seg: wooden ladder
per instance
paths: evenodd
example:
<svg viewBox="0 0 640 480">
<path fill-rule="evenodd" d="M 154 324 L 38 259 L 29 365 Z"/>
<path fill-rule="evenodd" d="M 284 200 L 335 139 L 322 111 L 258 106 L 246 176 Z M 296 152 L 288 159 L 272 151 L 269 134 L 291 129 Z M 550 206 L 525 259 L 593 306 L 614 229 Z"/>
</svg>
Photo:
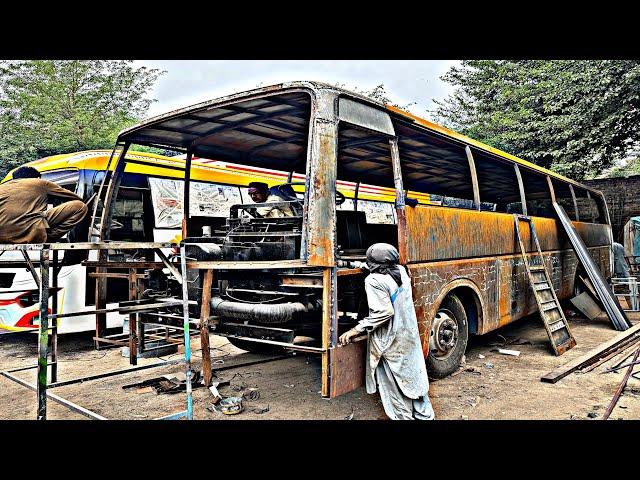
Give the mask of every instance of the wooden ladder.
<svg viewBox="0 0 640 480">
<path fill-rule="evenodd" d="M 530 217 L 518 214 L 514 214 L 515 229 L 529 280 L 539 311 L 542 320 L 556 355 L 560 355 L 576 345 L 576 341 L 570 330 L 568 323 L 554 289 L 549 273 L 545 265 L 541 249 L 534 225 Z M 529 223 L 530 233 L 537 250 L 537 256 L 540 260 L 540 264 L 531 264 L 528 259 L 520 231 L 520 222 Z M 528 257 L 533 259 L 534 255 Z"/>
</svg>

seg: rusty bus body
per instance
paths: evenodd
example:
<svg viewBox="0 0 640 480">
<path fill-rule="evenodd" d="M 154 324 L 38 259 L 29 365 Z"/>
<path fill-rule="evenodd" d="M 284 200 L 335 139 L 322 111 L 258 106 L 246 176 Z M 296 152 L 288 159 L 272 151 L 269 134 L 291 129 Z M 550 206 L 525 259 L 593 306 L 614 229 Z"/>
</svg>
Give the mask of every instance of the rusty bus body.
<svg viewBox="0 0 640 480">
<path fill-rule="evenodd" d="M 363 384 L 364 341 L 338 347 L 337 336 L 368 312 L 362 284 L 365 276 L 349 262 L 363 260 L 366 247 L 380 241 L 396 245 L 412 279 L 413 293 L 425 357 L 432 376 L 443 377 L 458 367 L 469 334 L 484 334 L 536 311 L 514 230 L 513 212 L 532 216 L 559 299 L 572 295 L 579 263 L 549 205 L 553 198 L 564 204 L 595 261 L 607 277 L 611 270 L 611 229 L 602 193 L 402 111 L 350 92 L 316 82 L 293 82 L 240 93 L 158 116 L 120 133 L 114 154 L 116 168 L 106 191 L 101 233 L 102 241 L 109 238 L 110 205 L 116 194 L 125 151 L 133 144 L 163 147 L 186 153 L 183 234 L 185 244 L 191 248 L 186 260 L 196 273 L 190 297 L 207 305 L 191 313 L 244 349 L 282 347 L 319 352 L 322 356 L 322 395 L 334 397 Z M 254 205 L 236 205 L 228 219 L 204 219 L 189 211 L 191 159 L 193 155 L 288 172 L 290 177 L 304 175 L 304 185 L 294 185 L 302 198 L 289 198 L 286 205 L 296 207 L 294 216 L 275 219 L 258 218 Z M 367 185 L 394 188 L 393 224 L 372 223 L 358 207 L 358 191 Z M 355 195 L 351 211 L 346 211 L 340 185 L 353 184 Z M 523 240 L 529 252 L 535 251 L 527 228 L 523 228 Z M 300 333 L 317 339 L 303 344 L 293 341 Z M 205 282 L 197 272 L 213 271 Z M 105 293 L 103 284 L 96 289 L 99 297 Z M 215 233 L 203 236 L 204 227 Z"/>
</svg>

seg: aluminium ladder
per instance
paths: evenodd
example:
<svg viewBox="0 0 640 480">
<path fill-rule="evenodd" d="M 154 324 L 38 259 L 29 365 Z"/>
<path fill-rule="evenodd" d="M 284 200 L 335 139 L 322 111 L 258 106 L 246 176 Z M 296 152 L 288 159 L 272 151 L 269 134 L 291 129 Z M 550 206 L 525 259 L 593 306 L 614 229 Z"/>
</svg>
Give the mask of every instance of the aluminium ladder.
<svg viewBox="0 0 640 480">
<path fill-rule="evenodd" d="M 576 341 L 570 330 L 568 323 L 556 294 L 548 271 L 545 265 L 539 241 L 531 217 L 514 213 L 515 229 L 527 274 L 539 311 L 542 320 L 556 355 L 561 355 L 576 345 Z M 529 224 L 531 238 L 536 246 L 537 256 L 540 260 L 540 264 L 531 264 L 528 258 L 533 259 L 534 255 L 528 257 L 525 248 L 520 231 L 520 222 L 525 222 Z"/>
</svg>

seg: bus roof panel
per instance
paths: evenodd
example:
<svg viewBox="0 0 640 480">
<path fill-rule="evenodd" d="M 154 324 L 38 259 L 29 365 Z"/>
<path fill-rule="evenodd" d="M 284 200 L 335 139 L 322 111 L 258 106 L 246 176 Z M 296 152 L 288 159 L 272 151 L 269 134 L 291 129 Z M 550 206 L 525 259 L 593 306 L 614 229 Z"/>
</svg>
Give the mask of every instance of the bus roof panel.
<svg viewBox="0 0 640 480">
<path fill-rule="evenodd" d="M 302 108 L 302 102 L 291 92 L 330 90 L 368 104 L 383 108 L 393 115 L 400 116 L 432 132 L 481 150 L 487 153 L 556 179 L 589 189 L 594 190 L 573 180 L 432 122 L 390 105 L 385 105 L 365 96 L 327 84 L 311 81 L 296 81 L 259 88 L 199 103 L 150 118 L 133 127 L 124 130 L 120 133 L 119 140 L 161 145 L 173 148 L 184 149 L 195 141 L 194 155 L 211 156 L 241 163 L 237 158 L 233 159 L 229 150 L 236 145 L 220 145 L 205 141 L 197 147 L 202 138 L 229 127 L 236 132 L 249 129 L 246 135 L 264 135 L 264 142 L 261 146 L 254 144 L 252 148 L 268 152 L 273 146 L 274 138 L 270 144 L 263 124 L 261 128 L 246 126 L 260 119 L 250 116 L 247 110 L 258 111 L 263 115 L 271 113 L 277 117 L 291 107 L 292 115 L 277 118 L 267 124 L 275 137 L 278 123 L 292 134 L 288 147 L 271 152 L 272 158 L 265 153 L 258 155 L 254 153 L 251 164 L 265 167 L 271 164 L 280 154 L 286 157 L 300 155 L 304 150 L 298 139 L 304 135 L 303 118 L 295 107 Z M 275 105 L 270 103 L 268 95 L 278 94 L 283 95 L 288 93 L 295 96 L 290 101 Z M 244 138 L 239 133 L 236 140 L 242 145 Z M 230 126 L 231 123 L 240 124 L 238 128 Z"/>
</svg>

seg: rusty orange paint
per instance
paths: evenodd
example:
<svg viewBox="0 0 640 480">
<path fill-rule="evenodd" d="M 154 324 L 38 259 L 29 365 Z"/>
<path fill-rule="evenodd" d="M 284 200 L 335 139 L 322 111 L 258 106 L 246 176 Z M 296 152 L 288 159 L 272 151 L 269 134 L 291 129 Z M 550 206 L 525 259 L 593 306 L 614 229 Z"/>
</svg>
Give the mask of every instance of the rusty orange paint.
<svg viewBox="0 0 640 480">
<path fill-rule="evenodd" d="M 307 263 L 314 266 L 333 266 L 335 262 L 334 245 L 335 241 L 336 215 L 335 198 L 337 159 L 337 148 L 336 144 L 337 126 L 333 123 L 325 121 L 317 121 L 314 128 L 318 131 L 313 135 L 313 149 L 318 151 L 319 162 L 312 165 L 311 177 L 312 181 L 309 196 L 307 215 L 308 254 Z"/>
<path fill-rule="evenodd" d="M 537 308 L 515 234 L 513 215 L 433 206 L 423 207 L 405 207 L 406 225 L 406 239 L 399 245 L 406 250 L 403 260 L 411 275 L 415 306 L 424 353 L 428 354 L 428 334 L 431 321 L 444 297 L 454 288 L 468 288 L 481 306 L 476 333 L 484 334 L 535 312 Z M 533 217 L 546 265 L 551 275 L 558 297 L 562 299 L 572 296 L 578 260 L 561 228 L 553 218 Z M 592 256 L 603 272 L 609 272 L 608 226 L 574 221 L 574 225 L 589 248 Z M 522 225 L 521 232 L 529 256 L 536 255 L 534 246 L 531 242 L 528 225 Z"/>
<path fill-rule="evenodd" d="M 407 228 L 407 263 L 444 259 L 469 258 L 510 254 L 519 252 L 519 247 L 515 235 L 513 215 L 493 212 L 484 212 L 435 206 L 405 207 Z M 534 217 L 534 223 L 543 251 L 570 248 L 568 239 L 556 221 L 551 218 Z M 606 226 L 579 222 L 573 223 L 588 247 L 608 245 L 609 241 Z M 531 243 L 528 225 L 521 229 L 523 241 L 528 252 L 535 251 L 535 246 Z"/>
</svg>

